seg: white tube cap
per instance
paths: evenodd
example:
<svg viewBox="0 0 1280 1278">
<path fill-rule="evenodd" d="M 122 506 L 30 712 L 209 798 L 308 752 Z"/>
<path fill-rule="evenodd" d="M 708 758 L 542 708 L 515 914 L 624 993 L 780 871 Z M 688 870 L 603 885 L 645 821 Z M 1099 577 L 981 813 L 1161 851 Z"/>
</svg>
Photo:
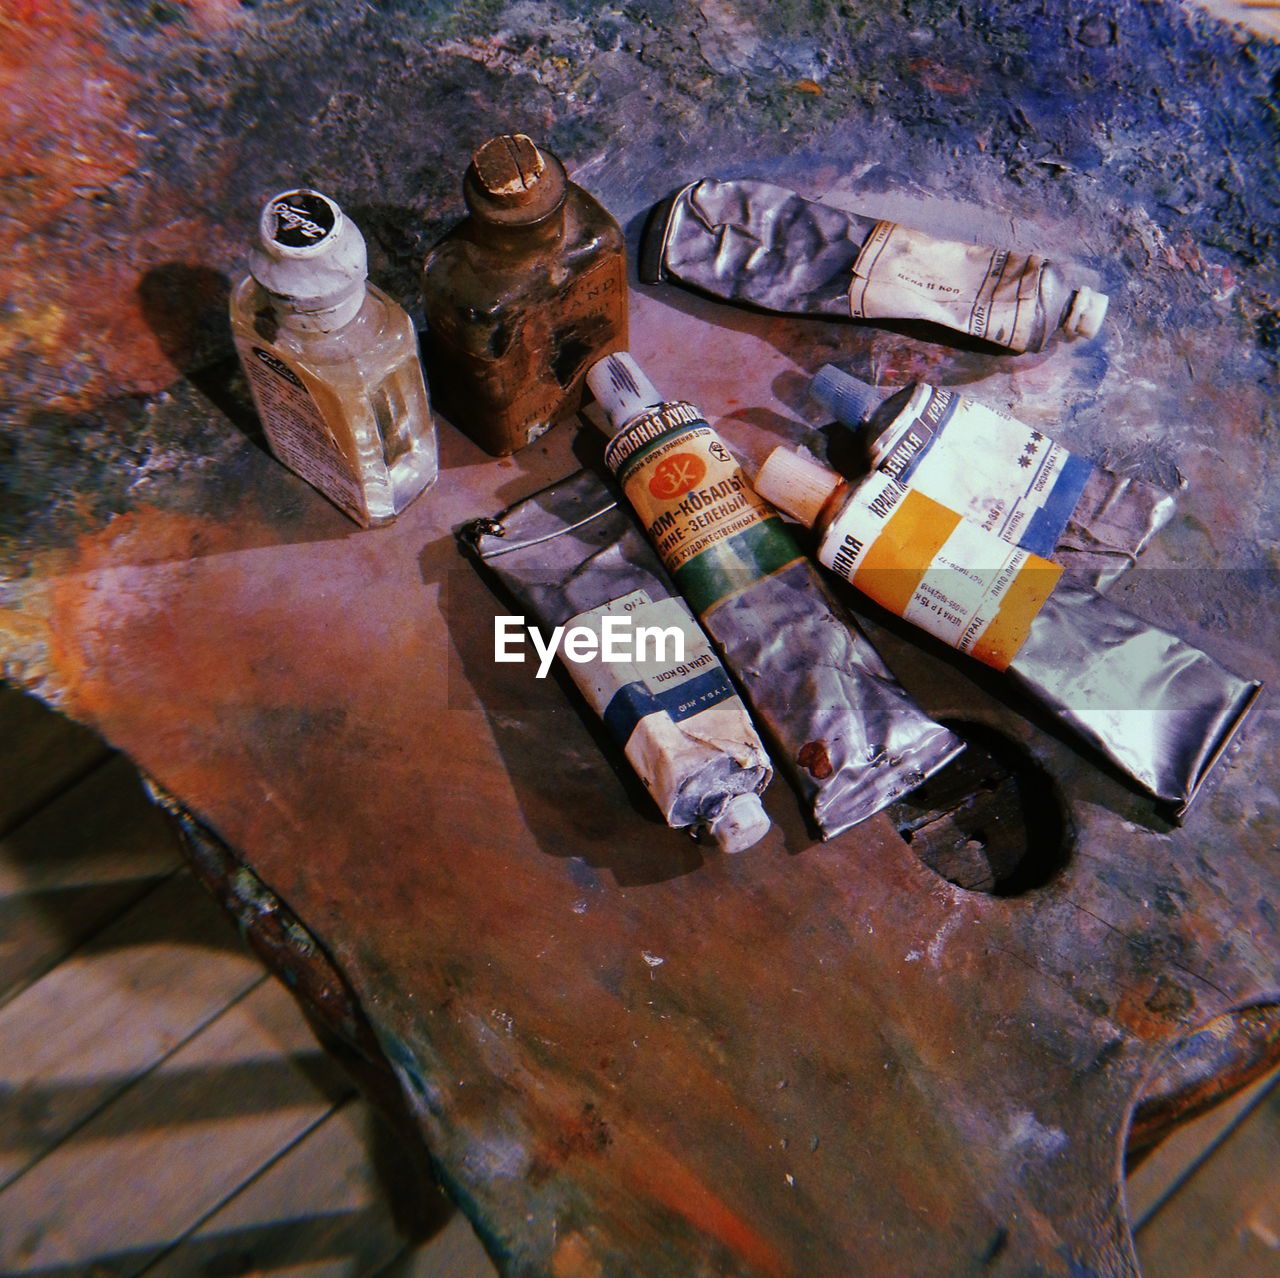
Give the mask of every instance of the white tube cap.
<svg viewBox="0 0 1280 1278">
<path fill-rule="evenodd" d="M 1070 337 L 1080 336 L 1091 339 L 1096 336 L 1100 329 L 1108 309 L 1109 297 L 1086 287 L 1081 287 L 1076 291 L 1070 308 L 1062 326 L 1065 333 Z"/>
<path fill-rule="evenodd" d="M 812 458 L 784 447 L 778 447 L 770 453 L 759 470 L 753 482 L 758 493 L 779 509 L 811 528 L 816 522 L 823 507 L 843 481 L 839 475 Z"/>
<path fill-rule="evenodd" d="M 727 803 L 719 816 L 710 824 L 708 834 L 721 852 L 732 854 L 743 851 L 757 843 L 771 829 L 771 821 L 764 809 L 759 794 L 746 793 L 734 796 Z"/>
<path fill-rule="evenodd" d="M 629 352 L 616 352 L 593 364 L 586 376 L 587 385 L 606 413 L 615 432 L 622 429 L 627 423 L 646 409 L 663 403 L 662 397 L 638 365 Z"/>
</svg>

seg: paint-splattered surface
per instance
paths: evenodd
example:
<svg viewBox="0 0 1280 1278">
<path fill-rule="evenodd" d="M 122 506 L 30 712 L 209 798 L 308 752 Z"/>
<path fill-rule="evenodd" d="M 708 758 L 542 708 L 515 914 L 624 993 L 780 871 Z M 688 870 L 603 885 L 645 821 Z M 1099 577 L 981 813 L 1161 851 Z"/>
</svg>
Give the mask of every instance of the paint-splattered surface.
<svg viewBox="0 0 1280 1278">
<path fill-rule="evenodd" d="M 799 375 L 832 360 L 863 376 L 961 385 L 1112 465 L 1179 487 L 1179 516 L 1115 596 L 1253 678 L 1280 676 L 1278 341 L 1276 47 L 1172 4 L 770 4 L 748 0 L 627 4 L 167 0 L 151 3 L 11 4 L 0 22 L 7 144 L 0 174 L 5 430 L 0 439 L 0 654 L 6 675 L 99 729 L 228 841 L 324 942 L 358 992 L 446 1176 L 509 1272 L 549 1274 L 1122 1273 L 1131 1262 L 1118 1183 L 1126 1113 L 1158 1046 L 1225 1010 L 1280 996 L 1280 803 L 1274 790 L 1280 711 L 1265 699 L 1182 830 L 1040 723 L 1016 715 L 994 683 L 872 621 L 886 657 L 929 711 L 998 725 L 1058 780 L 1070 813 L 1071 845 L 1049 882 L 1013 898 L 963 892 L 925 869 L 884 818 L 815 846 L 783 781 L 769 792 L 775 831 L 745 856 L 717 860 L 659 825 L 564 684 L 492 662 L 493 598 L 455 552 L 451 529 L 569 471 L 596 437 L 563 426 L 512 460 L 493 462 L 442 423 L 442 482 L 393 528 L 363 534 L 265 455 L 232 362 L 224 306 L 262 197 L 299 181 L 330 191 L 365 228 L 375 280 L 415 309 L 416 261 L 460 211 L 459 178 L 470 149 L 493 132 L 521 129 L 550 145 L 636 236 L 650 203 L 696 176 L 756 176 L 933 229 L 1036 246 L 1094 271 L 1113 303 L 1100 339 L 1018 358 L 958 349 L 875 328 L 748 315 L 665 288 L 634 293 L 635 352 L 663 390 L 695 401 L 753 461 L 778 439 L 817 443 Z"/>
</svg>

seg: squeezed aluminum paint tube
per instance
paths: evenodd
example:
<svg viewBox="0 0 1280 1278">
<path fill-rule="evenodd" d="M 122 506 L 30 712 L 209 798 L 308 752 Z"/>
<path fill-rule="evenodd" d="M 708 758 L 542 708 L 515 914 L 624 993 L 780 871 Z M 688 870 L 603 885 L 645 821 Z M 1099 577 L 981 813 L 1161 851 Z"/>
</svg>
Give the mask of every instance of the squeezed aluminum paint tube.
<svg viewBox="0 0 1280 1278">
<path fill-rule="evenodd" d="M 1058 266 L 1035 254 L 941 239 L 892 221 L 879 220 L 803 199 L 791 189 L 753 180 L 720 181 L 705 179 L 688 185 L 655 209 L 642 246 L 640 276 L 648 284 L 671 279 L 721 298 L 781 313 L 931 322 L 1018 352 L 1040 350 L 1057 329 L 1067 336 L 1095 337 L 1106 313 L 1108 297 L 1089 288 L 1068 284 Z"/>
<path fill-rule="evenodd" d="M 810 381 L 809 394 L 845 426 L 866 433 L 872 466 L 976 522 L 1005 540 L 1059 563 L 1076 581 L 1105 590 L 1128 568 L 1175 511 L 1173 495 L 1144 481 L 1118 476 L 1073 453 L 1049 437 L 1005 413 L 950 390 L 919 383 L 894 391 L 881 391 L 828 364 Z"/>
<path fill-rule="evenodd" d="M 754 491 L 737 460 L 695 407 L 684 402 L 665 402 L 628 354 L 618 353 L 594 365 L 586 380 L 616 430 L 604 454 L 662 559 L 737 678 L 755 714 L 771 734 L 824 839 L 831 838 L 910 791 L 958 754 L 964 743 L 916 707 L 866 639 L 832 599 L 775 510 Z"/>
<path fill-rule="evenodd" d="M 1194 646 L 1128 613 L 1091 589 L 1060 580 L 1062 568 L 1007 542 L 890 475 L 876 472 L 855 486 L 807 456 L 782 448 L 772 451 L 755 479 L 760 491 L 782 509 L 817 530 L 819 561 L 889 610 L 946 643 L 1013 677 L 1021 687 L 1181 817 L 1255 702 L 1262 684 L 1235 676 Z"/>
<path fill-rule="evenodd" d="M 758 797 L 773 776 L 770 761 L 742 702 L 685 603 L 676 594 L 654 553 L 600 478 L 583 470 L 491 517 L 474 521 L 460 529 L 460 541 L 541 627 L 586 626 L 601 636 L 603 618 L 626 616 L 634 627 L 678 628 L 683 637 L 682 660 L 663 653 L 650 659 L 606 661 L 599 654 L 584 661 L 560 660 L 619 745 L 670 825 L 708 836 L 724 852 L 738 852 L 759 841 L 771 826 Z"/>
</svg>

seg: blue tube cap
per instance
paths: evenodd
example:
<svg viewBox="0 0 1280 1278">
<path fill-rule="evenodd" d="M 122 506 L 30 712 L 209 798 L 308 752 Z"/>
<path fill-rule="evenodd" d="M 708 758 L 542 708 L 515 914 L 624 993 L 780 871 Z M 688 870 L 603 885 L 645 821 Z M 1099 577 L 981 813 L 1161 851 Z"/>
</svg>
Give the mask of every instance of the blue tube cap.
<svg viewBox="0 0 1280 1278">
<path fill-rule="evenodd" d="M 868 420 L 885 398 L 885 393 L 829 364 L 823 366 L 811 380 L 808 394 L 843 424 L 852 428 L 859 427 Z"/>
</svg>

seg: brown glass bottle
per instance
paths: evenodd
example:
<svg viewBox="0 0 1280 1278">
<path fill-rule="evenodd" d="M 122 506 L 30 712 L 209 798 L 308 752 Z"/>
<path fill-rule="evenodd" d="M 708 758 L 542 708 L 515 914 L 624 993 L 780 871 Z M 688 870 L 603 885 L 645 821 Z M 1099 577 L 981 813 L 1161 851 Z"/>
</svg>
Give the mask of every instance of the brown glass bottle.
<svg viewBox="0 0 1280 1278">
<path fill-rule="evenodd" d="M 579 408 L 586 371 L 597 359 L 627 347 L 627 292 L 624 237 L 617 223 L 592 196 L 568 180 L 560 160 L 522 135 L 503 135 L 489 140 L 475 152 L 463 183 L 469 215 L 429 252 L 424 268 L 428 375 L 434 407 L 491 454 L 501 456 L 518 450 Z"/>
</svg>

